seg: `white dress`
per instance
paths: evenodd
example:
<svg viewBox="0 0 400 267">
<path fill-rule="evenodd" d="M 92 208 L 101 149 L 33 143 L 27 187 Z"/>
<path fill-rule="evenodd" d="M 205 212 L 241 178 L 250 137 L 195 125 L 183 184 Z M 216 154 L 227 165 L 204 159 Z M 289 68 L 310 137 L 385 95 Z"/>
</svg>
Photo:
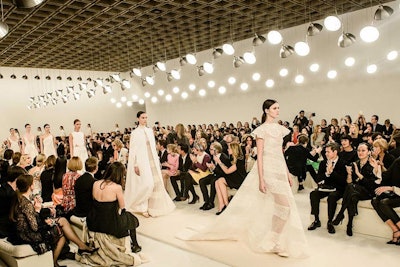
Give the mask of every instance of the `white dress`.
<svg viewBox="0 0 400 267">
<path fill-rule="evenodd" d="M 34 135 L 30 140 L 27 136 L 23 136 L 25 145 L 24 152 L 24 153 L 30 155 L 30 156 L 32 160 L 38 155 L 38 151 L 36 147 L 35 139 Z"/>
<path fill-rule="evenodd" d="M 264 142 L 263 164 L 264 178 L 267 190 L 266 194 L 259 192 L 259 182 L 257 162 L 254 166 L 224 212 L 216 219 L 214 223 L 204 228 L 196 229 L 187 229 L 177 234 L 178 238 L 185 240 L 242 240 L 248 243 L 252 250 L 265 253 L 274 252 L 274 248 L 278 245 L 282 249 L 288 253 L 290 257 L 308 257 L 308 245 L 288 180 L 286 163 L 283 156 L 282 145 L 283 137 L 290 132 L 286 128 L 274 123 L 270 124 L 263 124 L 254 130 L 253 134 L 258 138 L 262 138 Z"/>
<path fill-rule="evenodd" d="M 16 152 L 21 152 L 20 149 L 19 143 L 18 139 L 15 141 L 10 138 L 8 138 L 9 144 L 10 142 L 10 147 L 9 149 L 13 150 L 14 154 Z"/>
<path fill-rule="evenodd" d="M 58 156 L 57 155 L 54 145 L 54 139 L 53 135 L 50 134 L 42 140 L 43 144 L 43 153 L 46 157 L 46 158 L 52 155 Z"/>
<path fill-rule="evenodd" d="M 140 126 L 131 133 L 128 163 L 127 174 L 124 196 L 127 209 L 132 212 L 148 212 L 151 216 L 155 217 L 167 214 L 171 212 L 175 209 L 175 205 L 166 191 L 163 184 L 159 159 L 155 147 L 155 139 L 152 130 L 146 127 Z M 136 175 L 134 169 L 135 165 L 139 168 L 140 176 Z"/>
<path fill-rule="evenodd" d="M 71 133 L 73 138 L 73 155 L 71 156 L 76 156 L 80 158 L 84 166 L 86 160 L 88 157 L 88 155 L 85 143 L 84 137 L 84 133 L 82 132 L 75 132 L 75 131 Z"/>
</svg>

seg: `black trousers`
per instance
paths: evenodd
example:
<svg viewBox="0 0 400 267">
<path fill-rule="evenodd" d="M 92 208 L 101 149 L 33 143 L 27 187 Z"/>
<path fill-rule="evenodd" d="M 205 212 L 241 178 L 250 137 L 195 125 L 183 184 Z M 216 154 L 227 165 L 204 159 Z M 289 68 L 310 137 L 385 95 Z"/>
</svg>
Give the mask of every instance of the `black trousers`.
<svg viewBox="0 0 400 267">
<path fill-rule="evenodd" d="M 185 186 L 185 182 L 184 173 L 179 174 L 181 175 L 175 176 L 171 176 L 170 179 L 172 186 L 177 197 L 183 197 Z M 180 180 L 180 189 L 177 182 L 177 181 L 178 180 Z"/>
<path fill-rule="evenodd" d="M 320 201 L 323 198 L 328 197 L 327 201 L 328 203 L 328 221 L 332 221 L 334 217 L 336 210 L 337 205 L 337 201 L 343 197 L 343 192 L 339 191 L 329 192 L 324 192 L 316 190 L 315 190 L 310 193 L 311 210 L 311 214 L 315 216 L 317 218 L 319 217 L 319 213 Z"/>
<path fill-rule="evenodd" d="M 372 199 L 371 203 L 375 210 L 382 220 L 384 222 L 390 220 L 394 223 L 397 224 L 400 220 L 399 216 L 393 208 L 398 207 L 400 207 L 400 196 L 396 196 L 396 197 L 389 198 L 385 198 L 381 199 L 376 197 Z"/>
<path fill-rule="evenodd" d="M 214 203 L 215 197 L 216 195 L 215 182 L 218 178 L 212 174 L 209 175 L 199 180 L 199 183 L 200 187 L 203 197 L 205 203 Z M 208 194 L 207 184 L 208 186 L 210 183 L 210 194 Z"/>
<path fill-rule="evenodd" d="M 358 211 L 357 206 L 359 201 L 362 200 L 367 200 L 372 198 L 372 197 L 369 191 L 364 187 L 357 184 L 349 184 L 346 188 L 343 196 L 342 207 L 339 213 L 343 213 L 347 208 L 349 217 L 353 217 L 357 215 L 358 215 Z"/>
</svg>

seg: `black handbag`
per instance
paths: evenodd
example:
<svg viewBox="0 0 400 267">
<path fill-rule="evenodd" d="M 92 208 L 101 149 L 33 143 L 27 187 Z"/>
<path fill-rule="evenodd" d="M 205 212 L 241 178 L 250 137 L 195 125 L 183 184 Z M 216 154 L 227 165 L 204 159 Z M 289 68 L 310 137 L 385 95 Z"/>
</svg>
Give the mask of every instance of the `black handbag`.
<svg viewBox="0 0 400 267">
<path fill-rule="evenodd" d="M 386 191 L 382 193 L 379 195 L 375 197 L 379 200 L 380 200 L 388 198 L 391 199 L 400 197 L 400 196 L 399 196 L 392 191 Z"/>
</svg>

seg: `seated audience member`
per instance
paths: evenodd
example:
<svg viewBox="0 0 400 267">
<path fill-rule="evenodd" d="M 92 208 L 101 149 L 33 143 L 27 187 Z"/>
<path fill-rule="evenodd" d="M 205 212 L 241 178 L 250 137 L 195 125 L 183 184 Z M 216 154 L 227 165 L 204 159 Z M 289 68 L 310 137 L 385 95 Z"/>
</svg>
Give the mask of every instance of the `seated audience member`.
<svg viewBox="0 0 400 267">
<path fill-rule="evenodd" d="M 308 230 L 314 230 L 322 225 L 319 218 L 319 208 L 321 199 L 327 197 L 328 207 L 328 218 L 327 229 L 330 234 L 335 234 L 335 229 L 332 223 L 333 218 L 334 218 L 337 205 L 337 201 L 343 197 L 344 191 L 347 184 L 346 181 L 346 170 L 344 162 L 338 157 L 339 149 L 339 144 L 333 142 L 326 145 L 326 160 L 324 160 L 320 163 L 317 178 L 318 188 L 310 193 L 311 210 L 311 214 L 314 215 L 314 221 L 308 228 Z"/>
<path fill-rule="evenodd" d="M 369 142 L 368 141 L 368 137 L 372 135 L 373 132 L 372 127 L 372 123 L 368 122 L 367 122 L 364 131 L 363 129 L 362 138 L 363 142 L 366 142 L 371 143 Z"/>
<path fill-rule="evenodd" d="M 388 169 L 395 159 L 392 155 L 388 153 L 388 144 L 386 140 L 382 138 L 378 139 L 376 139 L 373 143 L 372 158 L 373 156 L 382 167 L 382 171 L 386 171 Z"/>
<path fill-rule="evenodd" d="M 323 132 L 321 127 L 320 125 L 316 125 L 314 129 L 314 131 L 311 135 L 310 142 L 312 148 L 317 148 L 323 145 L 324 143 L 325 132 Z"/>
<path fill-rule="evenodd" d="M 101 179 L 103 174 L 107 168 L 107 167 L 110 163 L 110 159 L 113 158 L 114 154 L 114 150 L 112 146 L 112 140 L 109 138 L 104 138 L 104 137 L 100 140 L 104 139 L 104 145 L 102 148 L 102 158 L 99 163 L 99 169 L 97 173 L 96 174 L 96 179 Z"/>
<path fill-rule="evenodd" d="M 221 143 L 215 142 L 210 145 L 211 162 L 206 164 L 209 169 L 212 173 L 201 179 L 199 181 L 200 188 L 203 196 L 204 202 L 203 206 L 200 207 L 200 209 L 205 210 L 209 210 L 215 207 L 214 202 L 216 194 L 215 182 L 218 178 L 226 176 L 221 167 L 222 166 L 214 161 L 214 157 L 219 158 L 222 163 L 229 167 L 230 167 L 231 163 L 228 155 L 222 152 L 222 148 Z M 210 185 L 210 195 L 208 192 L 207 185 Z"/>
<path fill-rule="evenodd" d="M 66 241 L 66 240 L 70 240 L 78 246 L 78 254 L 91 253 L 95 250 L 89 247 L 82 241 L 79 238 L 73 230 L 68 222 L 65 218 L 51 218 L 41 219 L 39 216 L 42 204 L 39 197 L 35 197 L 32 203 L 30 197 L 32 193 L 33 185 L 33 177 L 27 174 L 23 174 L 18 177 L 16 181 L 17 191 L 12 205 L 10 217 L 12 221 L 16 223 L 17 236 L 22 242 L 30 244 L 35 251 L 39 254 L 45 253 L 46 251 L 53 250 L 53 256 L 54 266 L 59 266 L 57 260 Z"/>
<path fill-rule="evenodd" d="M 76 204 L 74 209 L 73 214 L 78 217 L 86 217 L 92 206 L 93 199 L 92 194 L 93 185 L 95 181 L 94 176 L 98 169 L 98 159 L 95 157 L 89 157 L 85 162 L 85 168 L 86 172 L 82 175 L 78 177 L 74 185 L 75 195 Z"/>
<path fill-rule="evenodd" d="M 18 167 L 21 159 L 22 154 L 19 152 L 14 152 L 12 156 L 12 160 L 11 158 L 12 163 L 11 166 L 17 166 L 18 164 Z"/>
<path fill-rule="evenodd" d="M 120 238 L 130 236 L 131 240 L 131 248 L 134 254 L 142 250 L 137 241 L 136 234 L 136 229 L 139 225 L 138 219 L 131 213 L 125 210 L 125 204 L 123 192 L 121 184 L 126 174 L 126 168 L 119 162 L 114 162 L 107 168 L 103 179 L 94 182 L 93 187 L 93 205 L 87 216 L 87 227 L 92 231 L 108 234 Z M 102 247 L 100 249 L 107 255 L 108 252 Z"/>
<path fill-rule="evenodd" d="M 24 168 L 28 171 L 32 168 L 33 168 L 32 163 L 32 159 L 30 155 L 28 154 L 22 154 L 20 158 L 20 160 L 18 164 L 18 166 L 20 166 Z M 16 154 L 15 152 L 14 154 Z"/>
<path fill-rule="evenodd" d="M 297 177 L 299 183 L 298 192 L 304 189 L 303 183 L 304 183 L 306 177 L 307 167 L 307 158 L 313 161 L 317 161 L 320 153 L 323 147 L 314 148 L 311 152 L 306 148 L 309 140 L 308 136 L 301 134 L 298 139 L 298 144 L 293 146 L 288 147 L 284 154 L 289 171 L 292 175 Z"/>
<path fill-rule="evenodd" d="M 391 123 L 389 119 L 386 119 L 383 126 L 382 134 L 386 141 L 389 142 L 392 134 L 395 128 L 393 124 Z"/>
<path fill-rule="evenodd" d="M 189 151 L 189 146 L 183 143 L 179 145 L 178 144 L 179 162 L 179 166 L 176 175 L 170 177 L 170 180 L 176 196 L 173 201 L 182 201 L 185 186 L 184 185 L 185 176 L 189 170 L 192 165 L 192 162 L 188 153 Z M 180 190 L 176 180 L 180 180 L 181 187 Z"/>
<path fill-rule="evenodd" d="M 339 155 L 339 158 L 346 164 L 344 165 L 348 165 L 356 161 L 357 161 L 357 151 L 353 148 L 352 143 L 352 138 L 348 135 L 343 135 L 341 138 L 340 142 L 341 144 L 341 150 L 338 155 Z"/>
<path fill-rule="evenodd" d="M 11 242 L 15 241 L 15 237 L 16 233 L 14 228 L 9 218 L 12 201 L 15 196 L 16 184 L 16 178 L 22 174 L 27 174 L 26 170 L 18 166 L 12 166 L 8 168 L 8 174 L 5 178 L 5 182 L 0 185 L 0 238 L 8 237 Z"/>
<path fill-rule="evenodd" d="M 390 151 L 389 149 L 389 154 L 391 154 L 395 159 L 399 157 L 400 157 L 400 133 L 396 133 L 398 134 L 394 134 L 391 138 L 391 140 L 390 144 L 393 144 L 393 147 Z"/>
<path fill-rule="evenodd" d="M 176 144 L 168 144 L 167 147 L 167 161 L 161 164 L 164 167 L 166 167 L 166 169 L 162 169 L 162 175 L 165 189 L 168 193 L 167 187 L 168 189 L 168 179 L 172 176 L 176 176 L 179 166 L 179 158 L 178 149 Z"/>
<path fill-rule="evenodd" d="M 400 169 L 400 158 L 397 158 L 389 168 L 388 170 L 382 173 L 382 180 L 380 185 L 375 191 L 376 196 L 371 202 L 372 205 L 381 219 L 389 226 L 393 233 L 392 238 L 387 244 L 395 244 L 400 245 L 400 217 L 393 208 L 400 207 L 400 175 L 399 177 Z"/>
<path fill-rule="evenodd" d="M 340 136 L 338 132 L 337 133 L 334 125 L 330 125 L 327 127 L 327 131 L 324 138 L 325 144 L 332 143 L 339 143 L 340 139 Z"/>
<path fill-rule="evenodd" d="M 243 147 L 242 151 L 243 150 L 245 157 L 245 162 L 246 172 L 249 173 L 253 167 L 257 159 L 257 146 L 256 148 L 254 137 L 249 134 L 244 135 L 242 139 Z"/>
<path fill-rule="evenodd" d="M 48 202 L 52 201 L 52 198 L 54 183 L 53 184 L 54 178 L 54 173 L 55 175 L 54 167 L 56 162 L 56 158 L 53 154 L 46 159 L 45 164 L 45 168 L 44 170 L 40 175 L 41 189 L 42 187 L 41 195 L 44 202 Z M 38 156 L 39 157 L 40 153 Z"/>
<path fill-rule="evenodd" d="M 161 139 L 157 141 L 157 143 L 156 147 L 158 151 L 159 160 L 160 160 L 161 169 L 167 169 L 167 167 L 162 165 L 163 163 L 167 161 L 168 157 L 168 153 L 166 149 L 167 144 L 165 140 Z"/>
<path fill-rule="evenodd" d="M 243 182 L 246 176 L 245 164 L 245 160 L 241 149 L 239 144 L 235 143 L 231 143 L 228 148 L 228 152 L 231 158 L 231 166 L 229 167 L 224 164 L 221 159 L 216 156 L 213 157 L 215 163 L 219 165 L 221 169 L 224 173 L 223 177 L 218 178 L 215 183 L 219 206 L 218 211 L 215 215 L 220 215 L 226 208 L 229 203 L 228 197 L 227 187 L 238 189 Z"/>
<path fill-rule="evenodd" d="M 191 157 L 192 164 L 191 168 L 185 176 L 185 187 L 184 196 L 182 200 L 185 200 L 189 198 L 189 191 L 192 193 L 193 197 L 192 201 L 189 202 L 189 204 L 195 204 L 199 200 L 199 196 L 196 193 L 193 186 L 195 184 L 197 185 L 200 179 L 205 177 L 211 173 L 208 170 L 207 163 L 210 163 L 211 157 L 204 151 L 205 147 L 198 142 L 195 142 L 193 146 L 192 154 L 190 154 L 190 159 Z"/>
<path fill-rule="evenodd" d="M 7 175 L 8 169 L 10 165 L 10 160 L 11 160 L 13 155 L 13 151 L 10 149 L 6 149 L 4 152 L 3 157 L 4 158 L 0 160 L 0 184 L 7 182 Z"/>
<path fill-rule="evenodd" d="M 349 131 L 349 135 L 352 139 L 352 141 L 351 143 L 353 147 L 358 147 L 358 145 L 362 142 L 362 138 L 359 130 L 358 125 L 357 123 L 352 123 L 350 126 Z"/>
<path fill-rule="evenodd" d="M 114 150 L 114 154 L 110 161 L 113 162 L 117 161 L 120 162 L 126 166 L 128 159 L 128 149 L 124 147 L 124 146 L 123 142 L 119 139 L 115 139 L 112 143 L 112 146 Z"/>
<path fill-rule="evenodd" d="M 360 143 L 357 149 L 358 160 L 346 166 L 347 172 L 347 184 L 343 197 L 342 206 L 339 212 L 333 222 L 333 225 L 337 225 L 344 219 L 344 213 L 347 208 L 349 218 L 346 232 L 348 236 L 352 236 L 353 218 L 358 215 L 357 205 L 359 200 L 367 200 L 372 199 L 375 195 L 374 191 L 377 187 L 377 183 L 378 177 L 375 175 L 378 174 L 378 167 L 377 162 L 369 157 L 370 153 L 370 146 L 365 143 Z"/>
<path fill-rule="evenodd" d="M 28 174 L 32 175 L 34 179 L 34 183 L 33 181 L 34 186 L 33 193 L 41 195 L 42 189 L 41 181 L 40 177 L 45 167 L 46 156 L 43 154 L 41 153 L 37 155 L 36 160 L 36 166 L 32 167 L 28 172 Z"/>
<path fill-rule="evenodd" d="M 61 204 L 63 211 L 64 215 L 69 219 L 72 214 L 72 212 L 75 207 L 75 184 L 77 179 L 81 176 L 78 172 L 83 169 L 83 164 L 79 157 L 74 156 L 68 161 L 67 167 L 69 171 L 64 174 L 62 182 L 62 190 L 63 196 Z"/>
<path fill-rule="evenodd" d="M 384 126 L 378 123 L 379 119 L 379 116 L 377 115 L 373 115 L 371 116 L 372 132 L 377 132 L 382 133 L 384 129 Z"/>
</svg>

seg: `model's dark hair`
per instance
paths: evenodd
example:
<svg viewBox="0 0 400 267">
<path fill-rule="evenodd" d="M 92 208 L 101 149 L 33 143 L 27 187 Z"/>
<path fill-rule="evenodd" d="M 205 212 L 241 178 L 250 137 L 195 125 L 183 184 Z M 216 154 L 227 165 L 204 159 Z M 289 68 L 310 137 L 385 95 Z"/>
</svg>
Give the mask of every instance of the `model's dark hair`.
<svg viewBox="0 0 400 267">
<path fill-rule="evenodd" d="M 139 111 L 137 114 L 137 118 L 139 118 L 142 114 L 146 113 L 143 111 Z"/>
<path fill-rule="evenodd" d="M 26 125 L 25 123 L 25 129 L 27 126 L 31 126 L 30 125 L 28 122 Z"/>
<path fill-rule="evenodd" d="M 265 110 L 270 108 L 273 104 L 277 103 L 277 101 L 276 100 L 268 99 L 266 100 L 265 100 L 262 106 L 262 110 L 263 112 L 262 116 L 261 123 L 264 123 L 266 121 L 266 117 L 267 115 L 265 111 Z"/>
<path fill-rule="evenodd" d="M 80 120 L 79 119 L 75 119 L 73 123 L 74 125 L 78 122 L 80 122 Z"/>
</svg>

